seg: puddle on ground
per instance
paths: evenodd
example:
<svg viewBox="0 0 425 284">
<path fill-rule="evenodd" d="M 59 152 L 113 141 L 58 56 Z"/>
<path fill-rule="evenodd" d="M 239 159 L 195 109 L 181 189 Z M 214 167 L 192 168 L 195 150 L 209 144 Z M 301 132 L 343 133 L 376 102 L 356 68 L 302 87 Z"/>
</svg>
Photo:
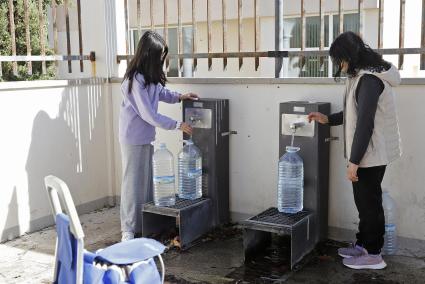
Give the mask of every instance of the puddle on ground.
<svg viewBox="0 0 425 284">
<path fill-rule="evenodd" d="M 260 253 L 226 276 L 227 278 L 234 279 L 235 283 L 278 283 L 287 279 L 291 273 L 290 266 L 290 238 L 286 236 L 281 236 L 273 235 L 271 245 L 262 252 Z"/>
<path fill-rule="evenodd" d="M 385 279 L 384 275 L 382 275 L 375 273 L 355 273 L 352 275 L 353 283 L 360 284 L 400 284 L 400 282 L 392 281 L 394 280 L 389 280 Z"/>
</svg>

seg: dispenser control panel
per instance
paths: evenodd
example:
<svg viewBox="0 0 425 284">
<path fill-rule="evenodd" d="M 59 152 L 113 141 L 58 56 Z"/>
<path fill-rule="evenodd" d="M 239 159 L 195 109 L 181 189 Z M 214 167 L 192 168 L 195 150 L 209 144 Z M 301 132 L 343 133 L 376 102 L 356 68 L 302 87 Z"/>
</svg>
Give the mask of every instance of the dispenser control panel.
<svg viewBox="0 0 425 284">
<path fill-rule="evenodd" d="M 315 131 L 315 123 L 309 123 L 308 119 L 308 115 L 302 114 L 282 114 L 281 116 L 282 124 L 281 134 L 286 135 L 291 135 L 307 137 L 314 137 Z"/>
<path fill-rule="evenodd" d="M 212 110 L 210 109 L 202 108 L 202 106 L 198 107 L 200 108 L 196 107 L 190 108 L 190 107 L 185 109 L 185 114 L 184 121 L 189 124 L 194 128 L 212 129 Z M 194 106 L 198 106 L 195 103 L 194 104 Z"/>
</svg>

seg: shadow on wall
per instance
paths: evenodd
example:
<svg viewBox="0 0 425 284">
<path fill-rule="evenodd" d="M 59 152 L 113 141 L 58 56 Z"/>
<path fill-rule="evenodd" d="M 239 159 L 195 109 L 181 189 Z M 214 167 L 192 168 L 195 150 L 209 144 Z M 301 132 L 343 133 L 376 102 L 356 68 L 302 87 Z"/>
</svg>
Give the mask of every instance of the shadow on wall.
<svg viewBox="0 0 425 284">
<path fill-rule="evenodd" d="M 52 118 L 43 110 L 39 111 L 35 117 L 33 123 L 31 139 L 26 165 L 26 169 L 28 180 L 28 201 L 30 220 L 29 232 L 33 232 L 44 228 L 53 225 L 54 221 L 51 214 L 51 207 L 44 184 L 44 177 L 48 175 L 54 175 L 64 180 L 70 188 L 71 194 L 76 204 L 83 204 L 87 202 L 84 195 L 89 186 L 86 182 L 96 178 L 98 171 L 94 166 L 100 165 L 90 159 L 98 158 L 97 151 L 94 157 L 89 155 L 98 148 L 99 138 L 103 135 L 97 135 L 95 125 L 104 130 L 104 116 L 98 116 L 102 101 L 102 85 L 94 80 L 91 84 L 83 85 L 78 82 L 74 85 L 66 88 L 63 92 L 56 117 Z M 102 207 L 107 204 L 96 204 Z M 91 164 L 89 170 L 86 164 Z"/>
<path fill-rule="evenodd" d="M 5 228 L 13 228 L 15 224 L 19 224 L 19 215 L 17 197 L 17 192 L 16 185 L 13 189 L 13 194 L 8 206 L 8 215 L 5 224 Z M 3 230 L 1 236 L 1 240 L 6 240 L 11 239 L 15 236 L 13 230 Z"/>
<path fill-rule="evenodd" d="M 28 179 L 28 198 L 31 221 L 29 231 L 32 232 L 53 224 L 53 219 L 50 214 L 51 210 L 44 184 L 44 177 L 51 174 L 62 178 L 67 183 L 71 180 L 78 179 L 79 174 L 77 170 L 79 162 L 77 140 L 63 117 L 65 110 L 65 106 L 69 98 L 69 94 L 63 94 L 58 117 L 51 119 L 46 112 L 40 111 L 36 116 L 33 123 L 32 136 L 26 167 Z"/>
</svg>

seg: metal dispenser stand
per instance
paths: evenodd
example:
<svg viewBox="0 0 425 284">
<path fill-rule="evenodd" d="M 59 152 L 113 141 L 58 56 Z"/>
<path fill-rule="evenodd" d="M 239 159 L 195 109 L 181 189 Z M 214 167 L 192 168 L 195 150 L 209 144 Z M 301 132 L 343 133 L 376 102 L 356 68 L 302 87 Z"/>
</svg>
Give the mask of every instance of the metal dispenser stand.
<svg viewBox="0 0 425 284">
<path fill-rule="evenodd" d="M 291 268 L 313 249 L 318 242 L 327 238 L 329 166 L 329 150 L 330 132 L 329 127 L 307 121 L 307 117 L 310 112 L 320 112 L 326 114 L 330 114 L 330 103 L 293 102 L 280 103 L 279 122 L 279 158 L 284 154 L 286 146 L 291 145 L 291 136 L 296 129 L 294 145 L 301 148 L 298 153 L 304 161 L 304 210 L 295 214 L 280 213 L 276 208 L 270 208 L 263 212 L 250 218 L 243 222 L 244 234 L 245 261 L 249 259 L 259 250 L 270 244 L 272 233 L 291 236 Z"/>
<path fill-rule="evenodd" d="M 175 206 L 166 207 L 157 207 L 152 202 L 144 205 L 142 210 L 143 218 L 143 236 L 150 236 L 177 227 L 179 232 L 181 247 L 184 250 L 192 246 L 194 241 L 213 228 L 229 221 L 229 135 L 234 133 L 229 131 L 229 101 L 222 99 L 204 99 L 196 101 L 183 101 L 183 115 L 184 121 L 192 125 L 194 129 L 192 139 L 202 153 L 202 162 L 203 168 L 202 185 L 203 197 L 196 200 L 185 200 L 177 198 Z M 188 135 L 184 135 L 184 139 L 189 139 Z"/>
</svg>

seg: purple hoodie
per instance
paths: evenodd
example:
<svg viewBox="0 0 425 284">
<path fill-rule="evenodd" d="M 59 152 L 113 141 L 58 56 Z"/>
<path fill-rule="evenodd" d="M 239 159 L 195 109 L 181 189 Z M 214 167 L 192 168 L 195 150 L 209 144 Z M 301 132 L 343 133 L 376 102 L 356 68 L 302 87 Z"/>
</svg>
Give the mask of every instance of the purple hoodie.
<svg viewBox="0 0 425 284">
<path fill-rule="evenodd" d="M 119 120 L 119 140 L 121 144 L 138 145 L 142 145 L 149 144 L 155 140 L 155 127 L 158 127 L 169 130 L 175 129 L 177 125 L 177 121 L 157 113 L 158 107 L 158 102 L 161 101 L 168 103 L 179 103 L 180 94 L 169 90 L 160 84 L 150 84 L 146 86 L 143 75 L 138 73 L 134 76 L 131 93 L 129 93 L 129 81 L 125 80 L 121 86 L 123 96 L 123 100 L 121 104 Z"/>
</svg>

